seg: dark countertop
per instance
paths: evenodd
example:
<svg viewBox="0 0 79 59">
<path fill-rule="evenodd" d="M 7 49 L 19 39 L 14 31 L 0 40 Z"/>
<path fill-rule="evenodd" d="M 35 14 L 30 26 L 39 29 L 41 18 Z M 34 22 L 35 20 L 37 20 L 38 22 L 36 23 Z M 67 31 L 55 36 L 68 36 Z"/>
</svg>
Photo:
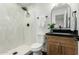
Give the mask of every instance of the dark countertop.
<svg viewBox="0 0 79 59">
<path fill-rule="evenodd" d="M 54 29 L 48 33 L 46 33 L 46 35 L 55 36 L 60 36 L 64 37 L 62 36 L 68 37 L 72 37 L 76 38 L 77 41 L 79 41 L 78 30 L 73 30 L 73 31 L 69 29 Z"/>
<path fill-rule="evenodd" d="M 46 35 L 50 35 L 59 36 L 65 36 L 70 37 L 74 37 L 76 35 L 69 33 L 58 33 L 52 32 L 54 33 L 46 33 Z"/>
</svg>

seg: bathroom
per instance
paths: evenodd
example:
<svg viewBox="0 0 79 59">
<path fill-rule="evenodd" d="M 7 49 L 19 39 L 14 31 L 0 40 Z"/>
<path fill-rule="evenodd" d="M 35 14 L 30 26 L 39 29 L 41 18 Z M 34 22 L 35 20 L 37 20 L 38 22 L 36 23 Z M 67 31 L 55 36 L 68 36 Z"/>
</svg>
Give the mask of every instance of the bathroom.
<svg viewBox="0 0 79 59">
<path fill-rule="evenodd" d="M 79 20 L 79 3 L 0 3 L 0 55 L 44 55 L 42 54 L 46 55 L 50 55 L 51 54 L 46 52 L 47 47 L 46 43 L 48 43 L 43 39 L 47 39 L 46 34 L 46 33 L 50 32 L 50 29 L 48 29 L 48 24 L 54 23 L 56 22 L 55 19 L 55 15 L 64 14 L 64 19 L 62 22 L 61 19 L 60 18 L 56 18 L 61 20 L 60 21 L 57 21 L 57 25 L 55 25 L 56 28 L 60 28 L 58 27 L 57 27 L 60 22 L 62 26 L 63 27 L 60 26 L 62 30 L 62 27 L 69 29 L 72 31 L 75 29 L 76 31 L 77 29 L 77 38 L 78 40 L 79 39 L 78 34 L 79 36 L 79 27 L 78 22 L 79 22 L 78 18 Z M 76 17 L 77 18 L 73 18 L 75 17 L 73 14 L 75 10 L 76 12 Z M 70 21 L 65 22 L 67 18 L 66 19 L 66 15 Z M 37 48 L 38 52 L 34 51 L 37 50 L 33 48 L 38 47 L 39 45 L 39 49 Z M 78 56 L 79 52 L 77 48 L 77 53 L 76 53 Z M 61 53 L 56 55 L 62 55 L 61 52 L 62 51 L 58 51 Z M 61 9 L 58 11 L 56 11 L 56 9 Z M 74 19 L 78 20 L 77 21 L 74 21 Z M 77 45 L 79 44 L 77 40 Z M 40 51 L 41 49 L 42 47 L 42 51 Z M 75 22 L 77 23 L 74 23 Z M 41 44 L 38 44 L 39 43 Z M 46 46 L 43 46 L 44 45 Z M 77 47 L 78 49 L 78 46 Z"/>
</svg>

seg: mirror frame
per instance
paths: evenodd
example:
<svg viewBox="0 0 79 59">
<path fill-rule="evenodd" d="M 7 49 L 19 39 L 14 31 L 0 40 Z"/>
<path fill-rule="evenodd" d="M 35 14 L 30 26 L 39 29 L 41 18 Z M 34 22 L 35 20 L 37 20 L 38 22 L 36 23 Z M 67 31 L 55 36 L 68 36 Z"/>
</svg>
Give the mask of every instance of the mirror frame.
<svg viewBox="0 0 79 59">
<path fill-rule="evenodd" d="M 66 10 L 68 15 L 65 16 L 69 18 L 66 19 L 66 28 L 70 28 L 71 26 L 70 27 L 71 23 L 71 8 L 69 4 L 65 3 L 59 3 L 59 4 L 53 7 L 51 11 L 51 24 L 53 20 L 52 18 L 53 14 L 53 12 L 54 10 L 61 7 L 64 7 L 68 10 Z"/>
</svg>

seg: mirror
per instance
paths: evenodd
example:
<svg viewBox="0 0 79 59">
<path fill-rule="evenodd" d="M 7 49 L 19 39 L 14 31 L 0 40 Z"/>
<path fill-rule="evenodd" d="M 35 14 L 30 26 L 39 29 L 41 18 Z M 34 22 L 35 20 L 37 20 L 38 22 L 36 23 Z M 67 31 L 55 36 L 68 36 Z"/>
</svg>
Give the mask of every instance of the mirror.
<svg viewBox="0 0 79 59">
<path fill-rule="evenodd" d="M 55 27 L 56 28 L 61 28 L 59 27 L 64 28 L 65 28 L 69 29 L 70 27 L 71 15 L 71 8 L 68 4 L 62 3 L 57 4 L 59 5 L 54 6 L 54 8 L 52 8 L 51 13 L 51 22 L 56 24 Z"/>
<path fill-rule="evenodd" d="M 56 26 L 59 26 L 64 27 L 64 14 L 59 14 L 61 15 L 57 15 L 55 16 Z"/>
</svg>

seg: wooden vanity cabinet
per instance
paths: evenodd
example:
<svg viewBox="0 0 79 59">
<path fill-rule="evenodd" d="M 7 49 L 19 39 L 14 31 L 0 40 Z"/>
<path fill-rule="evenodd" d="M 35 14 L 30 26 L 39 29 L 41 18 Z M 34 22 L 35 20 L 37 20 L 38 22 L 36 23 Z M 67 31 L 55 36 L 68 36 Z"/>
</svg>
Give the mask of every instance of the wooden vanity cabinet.
<svg viewBox="0 0 79 59">
<path fill-rule="evenodd" d="M 67 37 L 63 36 L 65 37 L 61 36 L 51 36 L 47 35 L 46 38 L 47 36 L 47 54 L 50 55 L 77 55 L 78 50 L 77 47 L 77 41 L 74 41 L 76 40 L 72 37 Z"/>
</svg>

